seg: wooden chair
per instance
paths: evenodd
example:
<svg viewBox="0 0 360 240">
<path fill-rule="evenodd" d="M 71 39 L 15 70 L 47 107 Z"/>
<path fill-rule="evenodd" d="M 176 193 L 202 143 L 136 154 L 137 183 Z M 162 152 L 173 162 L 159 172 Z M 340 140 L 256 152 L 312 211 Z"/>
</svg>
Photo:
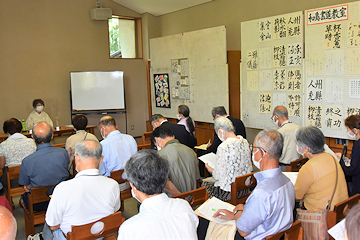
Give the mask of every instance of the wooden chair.
<svg viewBox="0 0 360 240">
<path fill-rule="evenodd" d="M 283 235 L 285 234 L 285 236 L 284 240 L 303 240 L 303 229 L 301 226 L 301 222 L 302 221 L 298 220 L 297 221 L 293 223 L 291 227 L 287 230 L 270 236 L 265 237 L 265 240 L 280 240 Z"/>
<path fill-rule="evenodd" d="M 65 148 L 65 143 L 61 143 L 59 144 L 53 144 L 53 147 Z"/>
<path fill-rule="evenodd" d="M 327 223 L 328 229 L 329 229 L 335 225 L 340 221 L 345 218 L 346 215 L 352 206 L 358 204 L 360 198 L 360 194 L 357 194 L 335 205 L 333 210 L 328 212 L 327 219 Z"/>
<path fill-rule="evenodd" d="M 151 149 L 151 140 L 150 136 L 151 132 L 145 132 L 143 136 L 140 138 L 142 139 L 141 143 L 138 144 L 138 151 L 142 150 L 143 149 Z"/>
<path fill-rule="evenodd" d="M 205 202 L 208 198 L 208 194 L 205 187 L 202 187 L 200 188 L 186 192 L 176 195 L 171 196 L 171 198 L 180 198 L 184 199 L 188 201 L 186 197 L 190 195 L 192 196 L 191 202 L 190 200 L 189 203 L 191 207 L 192 207 L 200 205 Z"/>
<path fill-rule="evenodd" d="M 122 217 L 122 212 L 117 212 L 109 216 L 103 218 L 92 223 L 87 224 L 79 226 L 72 226 L 71 228 L 71 232 L 68 232 L 66 238 L 68 240 L 90 240 L 95 239 L 101 237 L 105 237 L 104 240 L 116 240 L 116 237 L 112 235 L 112 233 L 117 232 L 120 226 L 125 220 L 126 219 Z M 99 233 L 91 233 L 91 229 L 93 225 L 97 224 L 98 223 L 104 223 L 103 227 Z"/>
<path fill-rule="evenodd" d="M 112 171 L 110 177 L 111 178 L 115 180 L 120 184 L 126 182 L 127 180 L 122 178 L 122 173 L 123 175 L 124 170 L 119 170 L 115 171 Z M 120 194 L 121 206 L 120 210 L 123 211 L 124 211 L 124 200 L 130 198 L 132 198 L 131 189 L 126 189 L 128 190 L 121 191 Z"/>
<path fill-rule="evenodd" d="M 244 204 L 247 198 L 249 197 L 250 193 L 246 196 L 242 197 L 238 199 L 237 196 L 237 192 L 247 189 L 250 189 L 256 187 L 257 183 L 257 182 L 254 176 L 254 173 L 251 173 L 244 175 L 237 177 L 236 176 L 235 183 L 234 181 L 231 185 L 231 198 L 230 203 L 236 206 L 237 205 L 241 203 Z M 248 180 L 246 179 L 251 178 Z"/>
<path fill-rule="evenodd" d="M 24 194 L 24 188 L 23 186 L 12 188 L 11 187 L 11 180 L 18 179 L 19 177 L 19 176 L 21 165 L 19 166 L 8 167 L 7 174 L 6 172 L 7 180 L 7 188 L 5 189 L 6 193 L 6 197 L 11 205 L 12 205 L 12 197 L 17 196 Z"/>
<path fill-rule="evenodd" d="M 37 187 L 31 188 L 31 192 L 32 193 L 28 194 L 29 208 L 26 208 L 25 203 L 21 201 L 21 204 L 24 210 L 24 214 L 26 231 L 26 236 L 30 235 L 31 234 L 35 234 L 35 225 L 43 223 L 45 223 L 45 215 L 46 211 L 34 211 L 33 209 L 33 205 L 37 203 L 45 202 L 50 200 L 50 196 L 49 198 L 46 193 L 49 188 L 53 187 L 55 186 L 50 186 L 48 187 Z"/>
<path fill-rule="evenodd" d="M 286 168 L 286 172 L 298 172 L 301 167 L 310 159 L 307 158 L 303 158 L 295 160 L 291 162 L 290 161 L 290 166 L 287 166 Z"/>
</svg>

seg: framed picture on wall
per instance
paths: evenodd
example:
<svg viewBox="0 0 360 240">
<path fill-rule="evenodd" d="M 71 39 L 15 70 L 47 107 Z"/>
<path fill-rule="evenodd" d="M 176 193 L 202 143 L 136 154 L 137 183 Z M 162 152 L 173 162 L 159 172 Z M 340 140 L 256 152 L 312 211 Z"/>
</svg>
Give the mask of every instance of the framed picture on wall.
<svg viewBox="0 0 360 240">
<path fill-rule="evenodd" d="M 168 73 L 164 73 L 162 74 L 154 74 L 155 97 L 156 107 L 163 108 L 171 108 L 169 84 L 169 75 Z"/>
</svg>

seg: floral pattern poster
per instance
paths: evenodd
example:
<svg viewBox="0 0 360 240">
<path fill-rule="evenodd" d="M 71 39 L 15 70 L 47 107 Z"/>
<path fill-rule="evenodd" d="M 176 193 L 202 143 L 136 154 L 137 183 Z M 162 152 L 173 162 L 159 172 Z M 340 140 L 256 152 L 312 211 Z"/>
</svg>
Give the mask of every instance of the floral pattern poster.
<svg viewBox="0 0 360 240">
<path fill-rule="evenodd" d="M 171 108 L 170 100 L 169 81 L 169 74 L 165 73 L 163 74 L 154 74 L 155 95 L 155 97 L 156 107 L 167 108 Z"/>
</svg>

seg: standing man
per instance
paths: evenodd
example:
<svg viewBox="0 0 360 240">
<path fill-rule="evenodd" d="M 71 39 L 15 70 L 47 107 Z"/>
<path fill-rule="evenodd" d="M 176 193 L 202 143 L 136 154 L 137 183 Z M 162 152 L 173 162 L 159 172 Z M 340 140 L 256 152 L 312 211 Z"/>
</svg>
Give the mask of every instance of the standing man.
<svg viewBox="0 0 360 240">
<path fill-rule="evenodd" d="M 165 118 L 160 114 L 155 114 L 150 117 L 149 121 L 154 130 L 155 129 L 161 125 L 163 125 L 169 128 L 174 135 L 175 137 L 180 143 L 185 145 L 192 149 L 196 146 L 197 142 L 197 139 L 189 133 L 186 129 L 184 125 L 175 124 L 168 122 L 166 118 Z M 150 134 L 151 142 L 151 148 L 156 150 L 155 142 L 154 138 L 153 133 Z"/>
<path fill-rule="evenodd" d="M 286 171 L 286 166 L 289 166 L 290 162 L 295 160 L 301 158 L 301 155 L 297 152 L 296 147 L 295 132 L 300 127 L 296 124 L 289 121 L 288 117 L 288 113 L 287 109 L 283 106 L 277 106 L 274 110 L 271 118 L 278 127 L 281 127 L 277 130 L 282 134 L 284 141 L 284 145 L 283 149 L 282 154 L 279 160 L 279 164 L 282 171 Z"/>
<path fill-rule="evenodd" d="M 54 147 L 49 143 L 53 137 L 53 129 L 47 122 L 40 122 L 32 128 L 32 137 L 38 146 L 35 153 L 32 154 L 23 159 L 21 166 L 20 173 L 18 181 L 20 185 L 24 185 L 25 194 L 22 195 L 26 207 L 28 207 L 28 198 L 27 196 L 31 188 L 36 187 L 44 187 L 56 185 L 64 180 L 68 179 L 69 175 L 67 168 L 69 161 L 69 157 L 67 151 L 62 148 Z M 34 204 L 34 210 L 37 211 L 45 210 L 47 206 L 47 202 L 45 203 Z"/>
<path fill-rule="evenodd" d="M 122 134 L 117 128 L 116 121 L 110 116 L 105 116 L 100 119 L 99 125 L 99 129 L 101 134 L 104 139 L 100 142 L 103 148 L 103 153 L 104 158 L 100 166 L 99 170 L 102 175 L 109 177 L 111 173 L 111 171 L 115 171 L 124 169 L 126 163 L 130 158 L 133 155 L 137 152 L 137 144 L 134 138 L 130 135 L 126 134 Z M 125 175 L 122 176 L 125 178 Z"/>
<path fill-rule="evenodd" d="M 249 239 L 258 240 L 263 239 L 267 236 L 272 235 L 290 228 L 293 222 L 293 210 L 295 203 L 295 192 L 294 187 L 290 180 L 282 173 L 279 167 L 279 159 L 282 153 L 283 141 L 282 135 L 278 132 L 274 130 L 262 130 L 256 137 L 253 144 L 253 164 L 261 170 L 253 175 L 257 181 L 257 185 L 249 197 L 246 201 L 245 205 L 241 204 L 237 205 L 232 212 L 222 209 L 218 210 L 213 217 L 230 220 L 236 220 L 236 226 L 239 233 L 244 239 Z"/>
<path fill-rule="evenodd" d="M 226 110 L 224 106 L 217 106 L 219 107 L 214 107 L 212 110 L 212 115 L 214 120 L 222 116 L 228 118 L 232 123 L 235 129 L 235 135 L 241 135 L 245 140 L 246 138 L 246 132 L 245 127 L 242 121 L 239 119 L 234 118 L 227 114 Z M 214 138 L 213 143 L 209 146 L 208 146 L 207 150 L 198 150 L 197 153 L 199 157 L 201 156 L 212 152 L 212 153 L 216 154 L 218 146 L 222 143 L 222 142 L 217 135 L 215 131 L 214 132 Z M 204 170 L 205 164 L 201 161 L 199 161 L 199 165 L 200 173 L 201 177 L 204 177 Z"/>
<path fill-rule="evenodd" d="M 102 160 L 102 146 L 98 141 L 92 140 L 84 140 L 76 144 L 75 151 L 75 159 L 78 173 L 73 179 L 61 183 L 55 188 L 46 213 L 46 224 L 44 225 L 43 236 L 44 239 L 52 239 L 65 240 L 64 235 L 71 231 L 71 225 L 82 225 L 90 223 L 114 213 L 120 208 L 120 192 L 119 187 L 116 181 L 110 178 L 105 177 L 99 174 L 99 166 Z"/>
<path fill-rule="evenodd" d="M 154 130 L 153 133 L 157 146 L 161 148 L 158 154 L 168 160 L 170 165 L 168 177 L 170 180 L 181 193 L 193 190 L 197 188 L 197 179 L 199 179 L 198 159 L 194 151 L 188 147 L 182 144 L 175 138 L 170 129 L 165 126 L 160 126 Z M 168 183 L 165 187 L 165 191 L 173 195 L 177 193 L 170 191 L 172 190 Z"/>
</svg>

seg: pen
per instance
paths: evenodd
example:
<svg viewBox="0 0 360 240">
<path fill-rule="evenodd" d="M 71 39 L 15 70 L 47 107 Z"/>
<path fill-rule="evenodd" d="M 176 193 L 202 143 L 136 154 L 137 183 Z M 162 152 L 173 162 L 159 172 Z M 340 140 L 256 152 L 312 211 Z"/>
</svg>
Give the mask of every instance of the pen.
<svg viewBox="0 0 360 240">
<path fill-rule="evenodd" d="M 218 213 L 224 216 L 226 216 L 226 214 L 222 212 L 220 212 Z M 217 210 L 213 208 L 211 209 L 216 212 Z"/>
</svg>

